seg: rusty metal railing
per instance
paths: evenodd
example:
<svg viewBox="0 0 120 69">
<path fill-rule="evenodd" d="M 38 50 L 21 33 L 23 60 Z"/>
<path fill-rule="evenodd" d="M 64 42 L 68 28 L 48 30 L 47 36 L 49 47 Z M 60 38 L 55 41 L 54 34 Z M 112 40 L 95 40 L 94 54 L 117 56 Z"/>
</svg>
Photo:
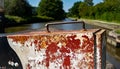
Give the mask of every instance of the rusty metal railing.
<svg viewBox="0 0 120 69">
<path fill-rule="evenodd" d="M 78 23 L 82 23 L 82 26 L 83 30 L 86 30 L 85 26 L 85 22 L 83 21 L 73 21 L 69 22 L 58 22 L 48 23 L 45 25 L 48 33 L 49 31 L 50 33 L 49 26 L 52 25 L 56 25 L 65 24 L 69 24 Z"/>
</svg>

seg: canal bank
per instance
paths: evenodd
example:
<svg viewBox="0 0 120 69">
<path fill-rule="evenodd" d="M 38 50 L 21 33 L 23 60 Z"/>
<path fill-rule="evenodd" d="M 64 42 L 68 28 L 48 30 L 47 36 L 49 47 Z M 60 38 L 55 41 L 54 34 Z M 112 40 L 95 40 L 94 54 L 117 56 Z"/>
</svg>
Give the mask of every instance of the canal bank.
<svg viewBox="0 0 120 69">
<path fill-rule="evenodd" d="M 78 20 L 83 21 L 88 24 L 98 26 L 102 28 L 107 29 L 107 42 L 112 45 L 116 47 L 120 47 L 120 34 L 117 34 L 115 31 L 118 29 L 120 29 L 120 24 L 112 22 L 108 22 L 97 20 L 81 19 Z"/>
<path fill-rule="evenodd" d="M 109 30 L 118 29 L 120 29 L 120 24 L 112 22 L 108 22 L 97 20 L 84 19 L 78 19 L 78 22 L 80 20 L 81 22 L 81 20 L 88 24 L 99 26 L 103 28 L 105 28 Z"/>
</svg>

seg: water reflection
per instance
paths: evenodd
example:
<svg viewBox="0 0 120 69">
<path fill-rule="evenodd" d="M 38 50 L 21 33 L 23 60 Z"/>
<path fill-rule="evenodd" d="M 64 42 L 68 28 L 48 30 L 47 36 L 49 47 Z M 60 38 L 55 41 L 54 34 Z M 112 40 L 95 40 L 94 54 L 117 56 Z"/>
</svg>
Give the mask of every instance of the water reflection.
<svg viewBox="0 0 120 69">
<path fill-rule="evenodd" d="M 35 24 L 30 24 L 30 28 L 28 29 L 40 29 L 44 27 L 45 23 L 33 23 Z"/>
<path fill-rule="evenodd" d="M 6 28 L 5 31 L 7 33 L 12 33 L 22 31 L 28 30 L 39 29 L 45 28 L 45 24 L 47 23 L 36 23 L 32 24 L 28 24 L 20 26 L 12 27 Z M 63 30 L 78 30 L 82 29 L 82 23 L 78 24 L 68 24 L 56 25 L 52 25 L 49 27 Z M 91 25 L 87 24 L 85 25 L 87 29 L 94 28 L 98 28 L 98 27 Z"/>
<path fill-rule="evenodd" d="M 12 33 L 22 31 L 29 29 L 27 26 L 28 25 L 23 25 L 25 26 L 19 26 L 6 28 L 5 31 L 7 33 Z"/>
<path fill-rule="evenodd" d="M 6 28 L 5 31 L 7 33 L 11 33 L 23 31 L 29 30 L 38 29 L 44 28 L 45 23 L 35 23 L 31 24 L 27 24 L 19 26 Z"/>
</svg>

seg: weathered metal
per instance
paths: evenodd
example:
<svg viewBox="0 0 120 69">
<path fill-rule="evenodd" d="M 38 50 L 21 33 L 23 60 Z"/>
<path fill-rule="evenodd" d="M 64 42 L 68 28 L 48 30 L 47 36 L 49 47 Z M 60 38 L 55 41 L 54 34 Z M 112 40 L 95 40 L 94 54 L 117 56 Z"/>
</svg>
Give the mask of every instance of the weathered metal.
<svg viewBox="0 0 120 69">
<path fill-rule="evenodd" d="M 105 61 L 106 63 L 105 56 L 105 45 L 107 45 L 103 42 L 106 41 L 105 36 L 105 30 L 101 29 L 92 29 L 82 30 L 64 31 L 59 31 L 51 32 L 50 33 L 49 28 L 48 26 L 47 29 L 48 31 L 35 31 L 12 35 L 7 35 L 8 42 L 11 48 L 15 51 L 19 58 L 22 64 L 23 68 L 24 69 L 105 69 Z M 19 61 L 18 64 L 16 65 L 19 65 Z M 16 64 L 12 65 L 15 66 L 15 65 Z"/>
</svg>

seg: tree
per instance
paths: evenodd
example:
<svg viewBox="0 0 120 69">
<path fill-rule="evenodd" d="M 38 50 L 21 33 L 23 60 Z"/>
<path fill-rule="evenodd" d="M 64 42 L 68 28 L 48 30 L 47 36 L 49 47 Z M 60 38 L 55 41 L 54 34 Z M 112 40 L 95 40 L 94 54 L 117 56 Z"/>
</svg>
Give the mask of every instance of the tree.
<svg viewBox="0 0 120 69">
<path fill-rule="evenodd" d="M 61 19 L 65 18 L 65 13 L 63 9 L 63 2 L 60 0 L 41 0 L 41 2 L 40 2 L 38 7 L 37 10 L 38 15 L 43 16 L 51 17 L 58 20 Z"/>
<path fill-rule="evenodd" d="M 103 2 L 101 2 L 95 5 L 94 6 L 92 1 L 94 0 L 84 0 L 84 2 L 79 3 L 75 3 L 71 9 L 70 7 L 68 14 L 72 16 L 73 17 L 77 16 L 78 17 L 87 18 L 98 19 L 110 21 L 120 21 L 120 7 L 119 3 L 120 5 L 120 0 L 103 0 Z"/>
<path fill-rule="evenodd" d="M 93 4 L 93 0 L 84 0 L 85 3 L 89 6 L 93 6 L 94 2 Z"/>
<path fill-rule="evenodd" d="M 84 2 L 80 4 L 79 7 L 79 15 L 80 17 L 84 17 L 89 16 L 89 6 Z"/>
<path fill-rule="evenodd" d="M 79 17 L 79 8 L 78 10 L 80 3 L 83 3 L 81 1 L 79 2 L 75 2 L 73 6 L 72 7 L 71 9 L 70 7 L 68 14 L 70 15 L 68 16 Z"/>
<path fill-rule="evenodd" d="M 6 9 L 5 14 L 9 15 L 22 16 L 22 17 L 25 16 L 31 16 L 32 14 L 32 8 L 27 1 L 28 0 L 5 0 L 5 11 Z"/>
</svg>

